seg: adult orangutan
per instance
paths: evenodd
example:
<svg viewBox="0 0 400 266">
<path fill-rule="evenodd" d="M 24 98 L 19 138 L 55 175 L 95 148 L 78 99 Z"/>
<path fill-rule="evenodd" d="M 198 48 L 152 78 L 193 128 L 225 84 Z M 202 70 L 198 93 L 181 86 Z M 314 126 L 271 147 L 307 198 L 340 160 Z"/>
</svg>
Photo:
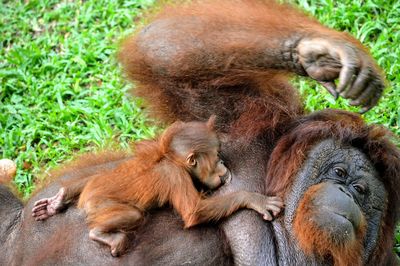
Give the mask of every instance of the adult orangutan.
<svg viewBox="0 0 400 266">
<path fill-rule="evenodd" d="M 216 192 L 221 195 L 241 190 L 281 195 L 287 205 L 283 214 L 271 223 L 265 222 L 257 214 L 247 210 L 240 211 L 219 224 L 199 226 L 189 230 L 183 230 L 180 217 L 167 209 L 153 211 L 144 227 L 139 227 L 131 241 L 132 251 L 119 258 L 110 258 L 107 248 L 89 241 L 83 215 L 73 208 L 42 223 L 33 221 L 30 211 L 35 200 L 55 193 L 59 188 L 58 180 L 34 196 L 25 207 L 2 186 L 1 193 L 0 215 L 3 221 L 0 228 L 0 247 L 8 252 L 1 258 L 0 264 L 31 265 L 100 265 L 179 265 L 183 264 L 202 265 L 398 265 L 397 256 L 392 252 L 394 230 L 399 218 L 400 153 L 388 139 L 387 131 L 378 126 L 367 126 L 359 115 L 343 111 L 327 110 L 306 115 L 297 94 L 287 81 L 286 74 L 292 73 L 310 77 L 320 82 L 333 94 L 348 98 L 365 111 L 376 104 L 384 87 L 381 73 L 363 46 L 349 35 L 331 30 L 288 6 L 264 1 L 249 0 L 186 4 L 181 7 L 168 7 L 142 30 L 125 41 L 120 51 L 120 60 L 127 74 L 137 85 L 135 92 L 145 98 L 157 117 L 167 123 L 177 119 L 184 121 L 205 120 L 212 114 L 217 114 L 217 130 L 224 135 L 220 153 L 232 175 L 231 181 Z M 109 170 L 125 160 L 126 156 L 103 156 L 81 160 L 58 175 L 62 179 L 92 175 L 105 170 Z M 338 78 L 338 86 L 333 82 Z"/>
</svg>

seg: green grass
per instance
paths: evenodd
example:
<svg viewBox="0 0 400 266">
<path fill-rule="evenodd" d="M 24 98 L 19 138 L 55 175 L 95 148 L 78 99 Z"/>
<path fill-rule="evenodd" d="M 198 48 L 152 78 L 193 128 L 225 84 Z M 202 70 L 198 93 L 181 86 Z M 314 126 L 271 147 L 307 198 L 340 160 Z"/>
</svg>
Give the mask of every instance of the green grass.
<svg viewBox="0 0 400 266">
<path fill-rule="evenodd" d="M 14 182 L 27 197 L 33 188 L 35 176 L 71 158 L 72 154 L 106 147 L 115 142 L 125 149 L 130 141 L 154 135 L 155 128 L 149 125 L 141 107 L 140 99 L 133 99 L 126 96 L 129 86 L 124 82 L 115 58 L 116 49 L 119 40 L 133 30 L 133 19 L 152 3 L 152 0 L 110 1 L 54 1 L 39 0 L 35 1 L 10 1 L 0 4 L 0 148 L 0 158 L 9 158 L 17 161 L 18 171 Z"/>
<path fill-rule="evenodd" d="M 2 1 L 0 7 L 0 158 L 10 158 L 17 162 L 18 170 L 15 182 L 25 196 L 29 195 L 34 185 L 35 177 L 60 163 L 71 159 L 73 154 L 100 149 L 116 143 L 122 148 L 127 148 L 129 142 L 154 135 L 156 128 L 150 124 L 142 109 L 140 100 L 127 96 L 128 85 L 123 79 L 114 56 L 119 40 L 134 29 L 134 21 L 144 9 L 154 4 L 155 0 L 108 1 L 104 0 L 72 1 L 32 0 L 28 1 Z M 389 85 L 379 105 L 364 115 L 367 122 L 383 124 L 400 137 L 400 65 L 397 61 L 400 56 L 400 1 L 368 0 L 363 1 L 293 0 L 298 5 L 327 25 L 336 29 L 350 32 L 368 46 L 386 75 Z M 308 80 L 296 79 L 309 111 L 314 111 L 328 107 L 352 110 L 343 99 L 337 102 L 320 86 Z M 395 247 L 400 252 L 400 244 Z M 396 237 L 400 240 L 400 232 Z"/>
</svg>

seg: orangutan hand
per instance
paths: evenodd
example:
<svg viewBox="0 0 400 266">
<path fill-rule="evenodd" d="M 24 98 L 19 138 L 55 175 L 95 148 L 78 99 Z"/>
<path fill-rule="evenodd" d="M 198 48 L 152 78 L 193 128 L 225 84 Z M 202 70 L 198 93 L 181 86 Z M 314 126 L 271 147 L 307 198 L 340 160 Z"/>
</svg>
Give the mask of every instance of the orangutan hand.
<svg viewBox="0 0 400 266">
<path fill-rule="evenodd" d="M 354 43 L 342 41 L 317 38 L 305 38 L 300 41 L 297 47 L 297 52 L 299 57 L 299 61 L 308 75 L 320 83 L 336 98 L 340 96 L 351 99 L 350 105 L 358 105 L 362 106 L 361 113 L 364 113 L 376 105 L 383 92 L 384 86 L 384 78 L 381 73 L 375 62 L 368 53 Z M 338 78 L 340 78 L 337 87 L 333 81 Z"/>
</svg>

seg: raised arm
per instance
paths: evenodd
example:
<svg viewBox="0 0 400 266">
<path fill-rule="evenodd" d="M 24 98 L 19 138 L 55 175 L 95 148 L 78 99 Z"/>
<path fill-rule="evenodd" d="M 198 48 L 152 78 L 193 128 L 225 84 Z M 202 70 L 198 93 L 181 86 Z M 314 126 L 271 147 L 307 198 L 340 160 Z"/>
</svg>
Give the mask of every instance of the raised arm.
<svg viewBox="0 0 400 266">
<path fill-rule="evenodd" d="M 216 1 L 202 2 L 182 7 L 168 7 L 135 37 L 131 37 L 124 43 L 120 55 L 120 59 L 131 78 L 146 84 L 149 79 L 168 82 L 189 82 L 193 83 L 212 80 L 216 82 L 231 82 L 239 76 L 254 79 L 258 76 L 279 72 L 291 72 L 315 79 L 336 97 L 340 95 L 353 100 L 351 104 L 363 106 L 363 112 L 375 105 L 380 97 L 384 87 L 384 79 L 374 61 L 363 46 L 350 35 L 329 29 L 290 6 L 278 4 L 272 1 Z M 339 78 L 338 86 L 333 82 Z"/>
</svg>

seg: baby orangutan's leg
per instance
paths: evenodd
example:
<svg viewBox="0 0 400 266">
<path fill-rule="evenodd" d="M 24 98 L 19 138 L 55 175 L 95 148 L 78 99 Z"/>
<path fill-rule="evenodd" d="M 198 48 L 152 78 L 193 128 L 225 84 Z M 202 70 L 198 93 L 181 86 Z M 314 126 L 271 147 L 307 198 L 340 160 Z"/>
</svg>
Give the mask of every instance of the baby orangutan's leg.
<svg viewBox="0 0 400 266">
<path fill-rule="evenodd" d="M 88 216 L 88 221 L 90 230 L 89 235 L 90 239 L 91 239 L 110 246 L 112 256 L 116 257 L 122 255 L 128 247 L 128 239 L 126 233 L 135 229 L 143 222 L 143 216 L 141 211 L 133 206 L 116 202 L 107 201 L 99 206 L 93 205 L 89 203 L 84 206 Z"/>
<path fill-rule="evenodd" d="M 62 187 L 55 196 L 48 198 L 44 198 L 39 200 L 34 203 L 34 207 L 32 210 L 32 215 L 35 219 L 37 221 L 41 220 L 45 220 L 61 211 L 65 206 L 65 189 Z"/>
</svg>

